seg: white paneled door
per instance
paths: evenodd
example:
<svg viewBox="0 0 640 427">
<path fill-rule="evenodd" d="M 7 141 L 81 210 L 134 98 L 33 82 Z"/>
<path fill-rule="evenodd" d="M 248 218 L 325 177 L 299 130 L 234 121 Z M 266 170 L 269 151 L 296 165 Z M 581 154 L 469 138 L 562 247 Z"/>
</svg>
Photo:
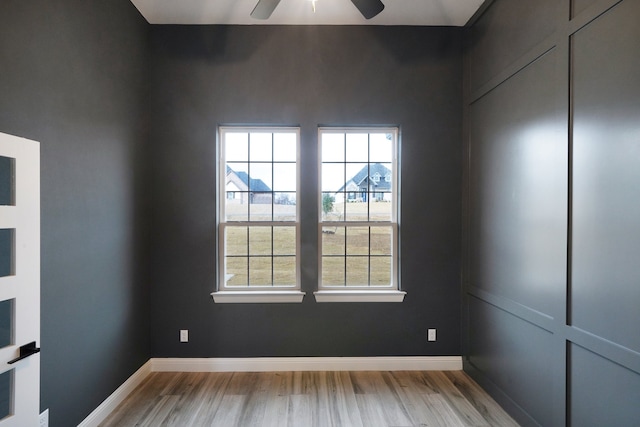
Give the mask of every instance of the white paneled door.
<svg viewBox="0 0 640 427">
<path fill-rule="evenodd" d="M 39 352 L 40 334 L 40 174 L 39 143 L 21 138 L 0 133 L 0 427 L 19 426 L 38 426 L 40 385 L 40 356 Z"/>
</svg>

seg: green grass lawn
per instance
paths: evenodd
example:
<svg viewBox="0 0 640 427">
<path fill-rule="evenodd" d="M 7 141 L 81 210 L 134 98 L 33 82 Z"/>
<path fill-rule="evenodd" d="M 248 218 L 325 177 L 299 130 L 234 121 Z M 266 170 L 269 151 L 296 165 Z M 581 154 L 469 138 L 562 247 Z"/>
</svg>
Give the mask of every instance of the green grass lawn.
<svg viewBox="0 0 640 427">
<path fill-rule="evenodd" d="M 226 276 L 232 275 L 226 285 L 232 287 L 287 285 L 294 286 L 296 279 L 296 226 L 240 226 L 226 225 Z M 391 278 L 392 246 L 392 226 L 347 227 L 336 224 L 323 227 L 322 238 L 322 282 L 327 286 L 389 286 Z M 335 204 L 333 212 L 325 216 L 325 220 L 338 221 L 345 217 L 352 220 L 366 220 L 367 216 L 376 220 L 390 220 L 391 202 L 374 202 L 369 204 L 359 203 Z M 251 218 L 271 221 L 272 205 L 264 205 L 252 204 L 249 211 L 245 205 L 237 205 L 227 206 L 227 217 L 236 220 L 247 220 L 247 212 L 251 212 Z M 295 205 L 273 205 L 273 214 L 276 220 L 295 220 Z"/>
</svg>

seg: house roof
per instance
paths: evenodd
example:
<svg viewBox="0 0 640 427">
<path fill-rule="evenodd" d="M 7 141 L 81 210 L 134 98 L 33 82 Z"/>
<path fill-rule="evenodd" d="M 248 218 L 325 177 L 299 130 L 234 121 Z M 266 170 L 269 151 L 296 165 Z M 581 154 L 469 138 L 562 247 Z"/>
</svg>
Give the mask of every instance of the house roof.
<svg viewBox="0 0 640 427">
<path fill-rule="evenodd" d="M 356 185 L 361 186 L 366 181 L 368 181 L 369 176 L 373 176 L 377 173 L 379 174 L 381 179 L 376 183 L 376 190 L 382 191 L 391 189 L 391 182 L 389 182 L 384 179 L 387 174 L 391 174 L 391 171 L 385 166 L 379 163 L 374 163 L 368 165 L 364 167 L 348 181 L 345 185 L 341 187 L 338 191 L 343 191 L 349 182 L 353 181 Z"/>
<path fill-rule="evenodd" d="M 247 187 L 250 191 L 259 192 L 271 192 L 270 187 L 264 183 L 261 179 L 254 178 L 250 178 L 246 172 L 239 171 L 235 171 L 227 165 L 227 175 L 234 173 Z"/>
</svg>

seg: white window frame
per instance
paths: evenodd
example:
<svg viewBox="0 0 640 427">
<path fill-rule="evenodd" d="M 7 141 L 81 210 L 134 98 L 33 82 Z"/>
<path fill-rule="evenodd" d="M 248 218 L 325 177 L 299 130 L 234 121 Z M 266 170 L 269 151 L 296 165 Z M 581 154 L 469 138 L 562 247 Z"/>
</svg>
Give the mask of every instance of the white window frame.
<svg viewBox="0 0 640 427">
<path fill-rule="evenodd" d="M 406 292 L 400 290 L 399 277 L 399 238 L 398 217 L 399 195 L 399 140 L 400 136 L 398 127 L 318 127 L 318 134 L 318 221 L 318 290 L 313 293 L 317 302 L 403 302 Z M 322 209 L 322 166 L 323 162 L 322 153 L 322 135 L 326 133 L 383 133 L 389 133 L 393 135 L 393 147 L 391 181 L 392 202 L 391 211 L 392 217 L 390 221 L 324 221 Z M 392 233 L 391 283 L 387 286 L 324 286 L 322 282 L 322 245 L 323 239 L 322 232 L 323 228 L 332 226 L 365 227 L 391 227 Z M 345 198 L 350 194 L 346 191 Z"/>
<path fill-rule="evenodd" d="M 216 303 L 300 303 L 305 295 L 300 289 L 300 206 L 300 127 L 269 126 L 265 127 L 241 126 L 220 126 L 218 130 L 218 195 L 217 199 L 218 211 L 217 238 L 218 242 L 217 273 L 217 290 L 211 294 Z M 226 188 L 227 163 L 225 153 L 225 137 L 227 133 L 239 133 L 237 132 L 258 133 L 295 133 L 296 137 L 296 217 L 295 221 L 252 221 L 248 219 L 244 221 L 227 221 L 225 209 L 227 193 Z M 260 227 L 287 226 L 295 227 L 296 232 L 295 253 L 296 277 L 294 286 L 262 286 L 230 287 L 226 286 L 225 247 L 225 230 L 226 226 L 256 226 Z M 272 197 L 276 194 L 272 189 Z"/>
</svg>

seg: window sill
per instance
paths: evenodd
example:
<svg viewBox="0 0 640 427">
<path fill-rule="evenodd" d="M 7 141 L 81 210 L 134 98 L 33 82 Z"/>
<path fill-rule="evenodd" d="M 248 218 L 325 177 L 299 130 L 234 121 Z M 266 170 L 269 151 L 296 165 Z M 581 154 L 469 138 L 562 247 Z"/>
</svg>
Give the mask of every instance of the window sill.
<svg viewBox="0 0 640 427">
<path fill-rule="evenodd" d="M 403 291 L 393 290 L 367 291 L 361 290 L 325 290 L 313 292 L 317 303 L 321 303 L 324 302 L 403 302 L 406 292 Z"/>
<path fill-rule="evenodd" d="M 223 291 L 211 293 L 215 303 L 298 303 L 302 302 L 305 292 L 297 291 Z"/>
</svg>

